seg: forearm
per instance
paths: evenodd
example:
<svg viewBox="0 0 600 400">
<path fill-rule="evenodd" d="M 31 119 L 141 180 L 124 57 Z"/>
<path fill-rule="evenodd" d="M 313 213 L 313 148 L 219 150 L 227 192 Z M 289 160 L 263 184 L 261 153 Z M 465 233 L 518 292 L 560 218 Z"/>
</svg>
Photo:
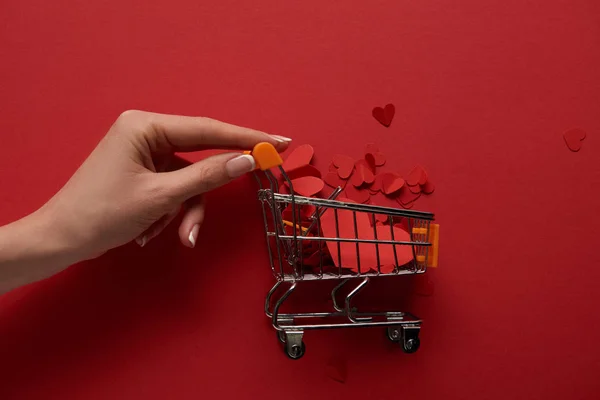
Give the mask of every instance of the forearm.
<svg viewBox="0 0 600 400">
<path fill-rule="evenodd" d="M 46 278 L 64 269 L 70 265 L 78 261 L 78 257 L 70 247 L 68 241 L 60 233 L 58 229 L 53 229 L 53 220 L 41 210 L 22 219 L 8 225 L 0 227 L 0 294 L 1 294 L 20 286 Z"/>
</svg>

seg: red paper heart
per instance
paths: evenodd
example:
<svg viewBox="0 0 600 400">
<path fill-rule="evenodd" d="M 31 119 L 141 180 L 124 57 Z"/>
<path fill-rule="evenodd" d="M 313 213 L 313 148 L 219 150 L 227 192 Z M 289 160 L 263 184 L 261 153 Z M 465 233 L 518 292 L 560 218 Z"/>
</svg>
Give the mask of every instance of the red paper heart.
<svg viewBox="0 0 600 400">
<path fill-rule="evenodd" d="M 372 165 L 366 158 L 364 159 L 360 159 L 355 162 L 355 168 L 358 168 L 359 165 L 364 167 L 373 174 L 375 173 L 375 169 L 376 167 L 374 163 Z"/>
<path fill-rule="evenodd" d="M 346 196 L 355 202 L 360 203 L 366 203 L 370 198 L 370 194 L 368 190 L 366 189 L 359 189 L 355 187 L 352 185 L 347 185 L 345 189 L 345 192 Z"/>
<path fill-rule="evenodd" d="M 383 193 L 387 195 L 392 195 L 399 191 L 403 187 L 405 182 L 403 178 L 401 178 L 398 174 L 392 173 L 386 173 L 382 175 L 381 179 L 382 189 Z"/>
<path fill-rule="evenodd" d="M 337 171 L 340 178 L 344 179 L 348 179 L 352 173 L 354 168 L 354 161 L 351 157 L 344 155 L 335 155 L 333 158 L 333 163 L 338 169 Z"/>
<path fill-rule="evenodd" d="M 408 189 L 414 194 L 420 194 L 421 192 L 421 186 L 419 185 L 415 185 L 417 186 L 408 186 Z"/>
<path fill-rule="evenodd" d="M 428 195 L 434 192 L 435 188 L 434 184 L 430 181 L 428 181 L 423 185 L 421 185 L 421 192 Z"/>
<path fill-rule="evenodd" d="M 388 104 L 383 108 L 379 107 L 375 107 L 372 112 L 373 117 L 384 126 L 389 127 L 393 119 L 395 112 L 395 108 L 393 104 Z"/>
<path fill-rule="evenodd" d="M 406 186 L 400 190 L 399 195 L 396 200 L 400 204 L 405 208 L 412 208 L 412 204 L 420 197 L 420 194 L 418 194 L 412 193 Z"/>
<path fill-rule="evenodd" d="M 563 134 L 564 139 L 567 146 L 570 150 L 574 152 L 578 152 L 581 148 L 582 144 L 581 142 L 586 138 L 586 132 L 579 128 L 575 128 L 567 131 Z"/>
<path fill-rule="evenodd" d="M 386 160 L 384 154 L 380 152 L 377 146 L 373 143 L 370 143 L 366 145 L 365 152 L 365 158 L 366 160 L 368 155 L 373 158 L 375 167 L 376 166 L 382 166 L 385 164 Z"/>
<path fill-rule="evenodd" d="M 292 181 L 293 191 L 298 194 L 302 196 L 309 197 L 313 196 L 320 192 L 324 187 L 324 182 L 319 178 L 311 176 L 296 178 Z M 287 182 L 284 183 L 287 185 Z"/>
<path fill-rule="evenodd" d="M 325 175 L 324 180 L 325 183 L 333 188 L 341 187 L 342 189 L 346 186 L 347 180 L 344 180 L 340 178 L 337 172 L 338 171 L 334 172 L 330 172 Z"/>
<path fill-rule="evenodd" d="M 313 176 L 318 178 L 322 178 L 321 172 L 315 167 L 313 165 L 307 164 L 291 170 L 285 170 L 288 176 L 291 180 L 306 176 Z"/>
<path fill-rule="evenodd" d="M 287 157 L 284 162 L 282 166 L 285 171 L 288 172 L 300 167 L 310 164 L 311 161 L 314 154 L 314 148 L 310 145 L 306 144 L 298 147 L 291 152 Z"/>
<path fill-rule="evenodd" d="M 428 175 L 426 171 L 421 167 L 421 177 L 419 180 L 419 185 L 425 185 L 425 184 L 428 180 Z"/>
<path fill-rule="evenodd" d="M 372 192 L 377 192 L 382 190 L 382 177 L 386 176 L 384 175 L 386 174 L 377 174 L 375 176 L 373 184 L 369 187 L 369 190 Z"/>
<path fill-rule="evenodd" d="M 410 172 L 406 178 L 406 183 L 410 186 L 415 186 L 420 184 L 420 182 L 424 182 L 421 184 L 424 184 L 427 180 L 427 175 L 423 168 L 420 166 L 415 166 Z"/>
<path fill-rule="evenodd" d="M 372 184 L 375 178 L 373 174 L 370 170 L 365 160 L 358 160 L 355 165 L 355 171 L 350 179 L 352 184 L 356 187 L 360 187 L 364 185 L 368 185 Z"/>
<path fill-rule="evenodd" d="M 373 173 L 377 172 L 376 171 L 376 166 L 377 168 L 375 157 L 372 153 L 366 153 L 365 156 L 364 160 L 368 166 L 369 170 Z"/>
</svg>

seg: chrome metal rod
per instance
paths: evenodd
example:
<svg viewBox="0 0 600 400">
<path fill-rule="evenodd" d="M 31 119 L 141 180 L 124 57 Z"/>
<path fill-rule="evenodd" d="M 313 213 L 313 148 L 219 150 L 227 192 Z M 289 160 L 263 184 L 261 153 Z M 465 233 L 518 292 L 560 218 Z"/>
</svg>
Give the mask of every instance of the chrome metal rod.
<svg viewBox="0 0 600 400">
<path fill-rule="evenodd" d="M 274 315 L 270 312 L 270 308 L 271 298 L 278 288 L 283 282 L 284 281 L 279 281 L 274 284 L 274 285 L 270 290 L 268 293 L 266 297 L 264 309 L 265 310 L 265 314 L 270 318 Z"/>
<path fill-rule="evenodd" d="M 307 236 L 311 231 L 314 226 L 327 209 L 324 207 L 316 207 L 314 212 L 313 213 L 309 218 L 313 220 L 309 226 L 306 229 L 302 236 Z M 328 200 L 333 200 L 341 193 L 342 189 L 342 188 L 338 186 L 333 192 L 329 195 Z M 318 228 L 318 231 L 320 231 L 320 228 Z"/>
<path fill-rule="evenodd" d="M 280 306 L 282 305 L 289 296 L 295 289 L 297 284 L 293 283 L 285 293 L 279 298 L 274 307 L 272 315 L 272 323 L 273 327 L 277 330 L 281 330 L 281 329 L 278 324 L 278 314 Z"/>
<path fill-rule="evenodd" d="M 386 240 L 363 239 L 349 238 L 320 237 L 310 236 L 312 237 L 297 237 L 296 240 L 321 241 L 343 242 L 360 243 L 383 244 L 406 245 L 412 245 L 431 246 L 431 243 L 408 242 L 404 241 Z M 295 237 L 288 235 L 280 235 L 279 237 L 280 239 L 293 240 Z"/>
<path fill-rule="evenodd" d="M 394 325 L 403 326 L 409 325 L 410 326 L 419 326 L 423 323 L 420 321 L 410 321 L 412 322 L 404 321 L 359 321 L 356 323 L 343 323 L 317 324 L 295 325 L 281 325 L 278 329 L 283 330 L 291 329 L 298 330 L 323 329 L 348 328 L 359 328 L 363 327 L 386 326 Z"/>
<path fill-rule="evenodd" d="M 345 311 L 349 320 L 354 323 L 355 323 L 359 322 L 353 317 L 352 312 L 350 305 L 351 301 L 358 292 L 367 284 L 368 284 L 370 278 L 369 277 L 365 277 L 363 281 L 354 289 L 346 296 L 345 303 Z"/>
<path fill-rule="evenodd" d="M 382 214 L 429 220 L 434 220 L 434 214 L 427 212 L 408 210 L 399 209 L 388 207 L 377 206 L 364 204 L 348 203 L 335 200 L 322 199 L 293 195 L 295 196 L 275 193 L 275 201 L 280 202 L 291 202 L 293 196 L 295 203 L 301 204 L 309 204 L 322 207 L 337 209 L 352 210 L 364 212 L 372 212 Z"/>
<path fill-rule="evenodd" d="M 372 219 L 373 228 L 374 240 L 376 241 L 375 245 L 376 249 L 377 271 L 379 275 L 381 272 L 381 266 L 379 248 L 379 244 L 377 232 L 376 218 L 374 212 L 372 215 L 371 213 Z"/>
<path fill-rule="evenodd" d="M 331 292 L 331 295 L 334 309 L 339 312 L 343 312 L 342 308 L 338 306 L 336 297 L 337 295 L 337 291 L 349 281 L 349 279 L 344 279 L 337 285 L 334 288 Z"/>
<path fill-rule="evenodd" d="M 290 313 L 292 314 L 280 313 L 278 316 L 280 320 L 287 319 L 298 319 L 321 318 L 337 318 L 346 317 L 345 312 L 310 312 L 306 313 Z M 409 313 L 403 312 L 395 312 L 392 311 L 388 312 L 357 312 L 353 314 L 362 317 L 378 317 L 393 318 L 396 320 L 415 321 L 420 319 Z"/>
</svg>

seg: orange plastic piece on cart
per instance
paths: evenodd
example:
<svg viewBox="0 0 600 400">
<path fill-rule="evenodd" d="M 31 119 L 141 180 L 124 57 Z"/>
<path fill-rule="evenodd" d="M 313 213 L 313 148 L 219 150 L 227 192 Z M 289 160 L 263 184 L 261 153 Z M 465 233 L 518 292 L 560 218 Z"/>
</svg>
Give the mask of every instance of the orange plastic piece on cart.
<svg viewBox="0 0 600 400">
<path fill-rule="evenodd" d="M 413 228 L 412 230 L 413 234 L 426 234 L 427 232 L 427 228 Z"/>
<path fill-rule="evenodd" d="M 252 151 L 248 150 L 247 150 L 242 153 L 245 155 L 252 155 Z M 255 166 L 254 170 L 256 170 L 258 168 L 255 164 Z M 256 165 L 256 162 L 255 163 Z"/>
<path fill-rule="evenodd" d="M 282 165 L 283 161 L 280 155 L 271 143 L 264 142 L 256 144 L 252 152 L 252 156 L 254 157 L 257 167 L 263 171 Z"/>
<path fill-rule="evenodd" d="M 429 247 L 428 260 L 428 267 L 438 267 L 439 245 L 439 224 L 430 224 L 429 233 L 429 241 L 432 245 Z"/>
<path fill-rule="evenodd" d="M 297 230 L 302 230 L 302 232 L 307 232 L 308 230 L 307 228 L 300 226 L 289 221 L 283 220 L 282 219 L 283 224 L 290 227 L 294 227 L 295 226 Z"/>
</svg>

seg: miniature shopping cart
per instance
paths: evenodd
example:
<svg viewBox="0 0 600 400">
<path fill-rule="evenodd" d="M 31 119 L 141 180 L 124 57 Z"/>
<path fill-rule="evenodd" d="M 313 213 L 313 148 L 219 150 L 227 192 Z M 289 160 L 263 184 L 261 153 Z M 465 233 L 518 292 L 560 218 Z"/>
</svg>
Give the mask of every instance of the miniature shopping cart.
<svg viewBox="0 0 600 400">
<path fill-rule="evenodd" d="M 287 355 L 293 359 L 300 359 L 305 354 L 304 330 L 317 329 L 383 326 L 389 340 L 400 344 L 405 353 L 414 353 L 420 346 L 419 334 L 422 321 L 408 312 L 359 312 L 352 304 L 354 298 L 373 278 L 424 273 L 428 267 L 437 266 L 439 226 L 432 223 L 434 215 L 430 213 L 369 205 L 336 200 L 343 189 L 337 187 L 327 200 L 294 195 L 293 182 L 282 167 L 282 159 L 270 143 L 259 143 L 251 153 L 257 164 L 256 176 L 260 186 L 258 194 L 262 207 L 269 259 L 272 271 L 277 281 L 267 295 L 264 308 Z M 331 292 L 334 311 L 298 313 L 283 313 L 279 310 L 301 282 L 328 279 L 340 281 Z M 352 281 L 358 284 L 340 301 L 339 296 L 340 289 Z M 291 194 L 278 193 L 279 184 L 277 172 Z M 312 255 L 307 257 L 307 246 L 312 246 Z M 365 218 L 369 219 L 369 228 L 365 230 Z"/>
</svg>

